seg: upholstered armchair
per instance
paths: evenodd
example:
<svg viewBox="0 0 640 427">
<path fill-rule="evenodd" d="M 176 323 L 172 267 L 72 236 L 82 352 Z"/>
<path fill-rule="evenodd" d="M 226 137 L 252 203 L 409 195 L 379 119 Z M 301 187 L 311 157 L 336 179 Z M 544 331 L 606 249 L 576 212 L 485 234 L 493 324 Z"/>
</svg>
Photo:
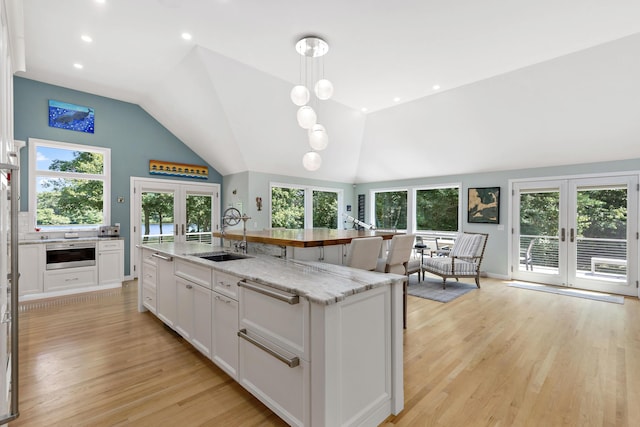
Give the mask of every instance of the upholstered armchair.
<svg viewBox="0 0 640 427">
<path fill-rule="evenodd" d="M 480 268 L 484 253 L 488 236 L 486 233 L 476 233 L 464 232 L 457 237 L 453 246 L 450 252 L 447 256 L 433 256 L 424 260 L 423 265 L 423 271 L 439 276 L 443 278 L 443 289 L 446 288 L 446 278 L 456 278 L 473 277 L 478 288 L 480 288 Z"/>
</svg>

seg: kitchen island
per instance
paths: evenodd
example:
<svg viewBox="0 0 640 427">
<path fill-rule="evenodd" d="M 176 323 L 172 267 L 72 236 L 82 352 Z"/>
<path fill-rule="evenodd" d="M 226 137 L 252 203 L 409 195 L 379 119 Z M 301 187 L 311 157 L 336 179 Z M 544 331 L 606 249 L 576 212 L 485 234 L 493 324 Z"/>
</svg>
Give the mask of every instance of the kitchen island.
<svg viewBox="0 0 640 427">
<path fill-rule="evenodd" d="M 397 414 L 403 409 L 402 290 L 404 276 L 363 271 L 325 263 L 280 259 L 261 255 L 219 262 L 210 261 L 201 257 L 219 252 L 221 248 L 199 243 L 141 244 L 142 271 L 139 282 L 139 310 L 148 310 L 181 335 L 289 424 L 302 426 L 377 425 L 391 414 Z"/>
<path fill-rule="evenodd" d="M 321 261 L 339 265 L 343 264 L 347 251 L 347 247 L 353 239 L 357 238 L 379 236 L 386 240 L 390 240 L 393 236 L 400 233 L 387 231 L 367 230 L 310 229 L 270 229 L 266 230 L 246 230 L 246 241 L 248 245 L 248 252 L 253 253 L 274 255 L 283 258 L 313 261 Z M 233 246 L 230 241 L 237 243 L 243 241 L 245 236 L 242 230 L 232 229 L 223 233 L 217 232 L 213 233 L 214 237 L 223 238 L 223 245 Z"/>
</svg>

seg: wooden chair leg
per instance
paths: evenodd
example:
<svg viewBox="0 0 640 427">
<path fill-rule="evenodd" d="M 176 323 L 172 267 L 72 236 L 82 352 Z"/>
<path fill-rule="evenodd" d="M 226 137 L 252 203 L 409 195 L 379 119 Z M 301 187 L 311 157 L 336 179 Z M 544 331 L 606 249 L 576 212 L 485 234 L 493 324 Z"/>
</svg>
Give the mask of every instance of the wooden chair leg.
<svg viewBox="0 0 640 427">
<path fill-rule="evenodd" d="M 407 294 L 408 280 L 405 280 L 403 284 L 403 329 L 407 329 Z"/>
</svg>

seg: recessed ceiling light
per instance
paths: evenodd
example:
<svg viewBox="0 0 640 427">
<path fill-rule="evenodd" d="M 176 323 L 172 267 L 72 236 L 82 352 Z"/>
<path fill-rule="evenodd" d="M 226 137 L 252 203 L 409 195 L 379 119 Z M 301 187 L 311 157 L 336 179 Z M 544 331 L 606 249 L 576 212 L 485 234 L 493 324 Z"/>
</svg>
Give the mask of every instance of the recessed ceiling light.
<svg viewBox="0 0 640 427">
<path fill-rule="evenodd" d="M 77 69 L 82 69 L 83 67 L 83 65 L 79 63 L 74 63 L 73 66 Z"/>
<path fill-rule="evenodd" d="M 361 109 L 362 112 L 367 112 L 368 110 L 368 108 L 364 107 L 362 108 Z"/>
<path fill-rule="evenodd" d="M 393 100 L 395 102 L 399 102 L 401 98 L 399 97 L 394 97 Z"/>
<path fill-rule="evenodd" d="M 80 38 L 85 42 L 90 43 L 94 40 L 88 35 L 84 34 L 80 36 L 82 37 Z"/>
<path fill-rule="evenodd" d="M 192 35 L 189 33 L 185 32 L 184 31 L 181 35 L 184 40 L 190 40 L 192 39 Z"/>
<path fill-rule="evenodd" d="M 95 0 L 96 2 L 97 3 L 102 4 L 106 3 L 106 0 Z"/>
<path fill-rule="evenodd" d="M 438 90 L 440 89 L 440 85 L 435 85 L 431 88 L 434 90 Z"/>
</svg>

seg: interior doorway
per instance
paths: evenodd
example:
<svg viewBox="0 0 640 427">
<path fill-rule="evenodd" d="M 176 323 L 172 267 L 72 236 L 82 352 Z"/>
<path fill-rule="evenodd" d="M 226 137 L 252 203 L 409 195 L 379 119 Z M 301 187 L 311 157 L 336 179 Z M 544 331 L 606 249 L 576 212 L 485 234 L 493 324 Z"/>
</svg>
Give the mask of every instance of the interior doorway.
<svg viewBox="0 0 640 427">
<path fill-rule="evenodd" d="M 621 175 L 602 177 L 584 177 L 569 179 L 513 182 L 513 196 L 512 275 L 515 279 L 624 295 L 637 296 L 638 264 L 638 175 Z"/>
</svg>

